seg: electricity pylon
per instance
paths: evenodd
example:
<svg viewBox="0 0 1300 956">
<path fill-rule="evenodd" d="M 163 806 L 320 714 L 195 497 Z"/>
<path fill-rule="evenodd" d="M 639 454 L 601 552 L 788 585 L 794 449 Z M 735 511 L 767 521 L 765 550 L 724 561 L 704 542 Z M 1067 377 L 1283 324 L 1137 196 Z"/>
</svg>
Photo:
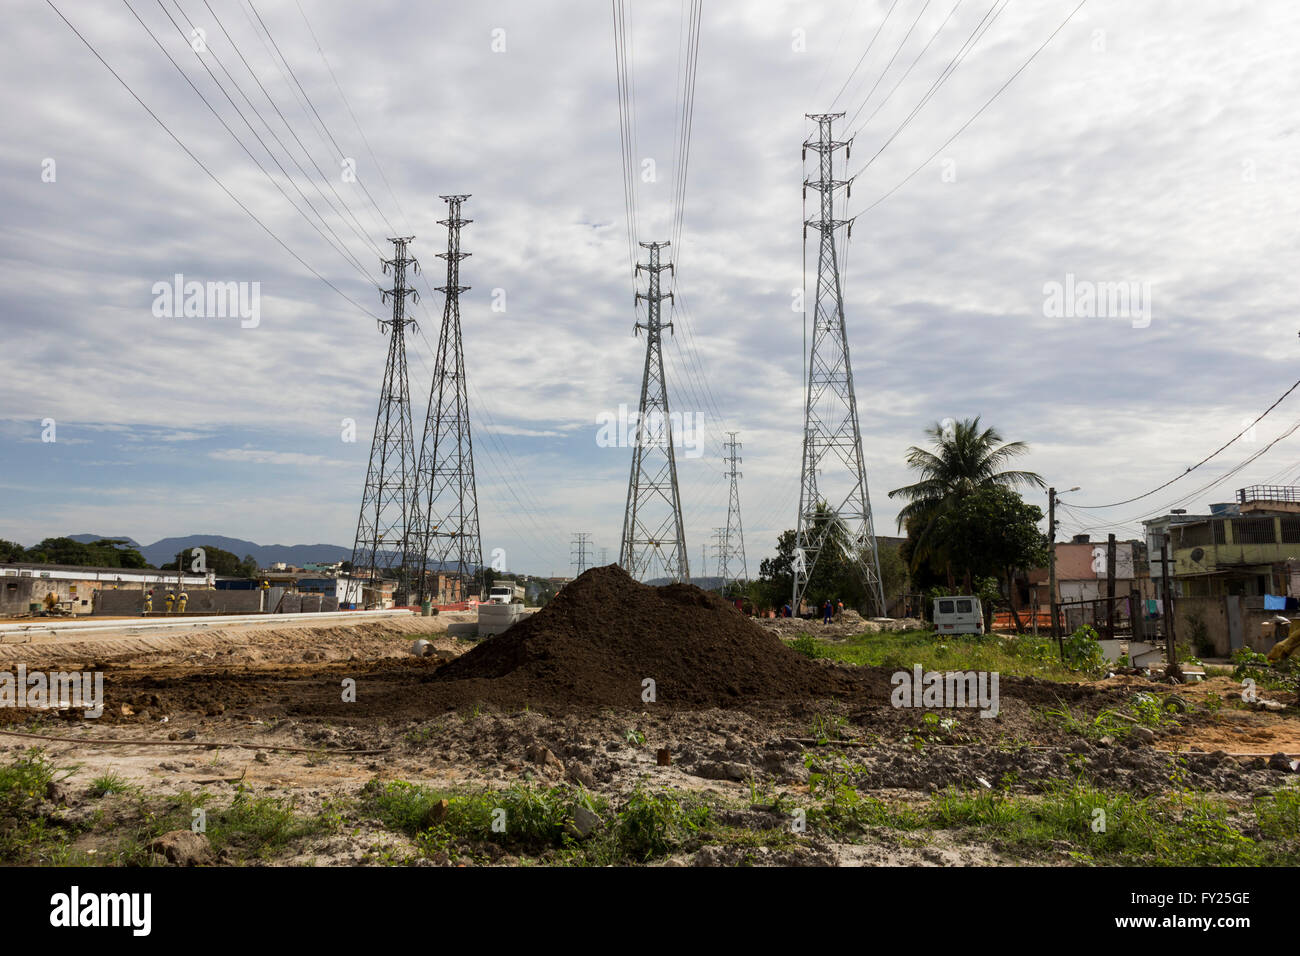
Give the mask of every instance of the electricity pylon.
<svg viewBox="0 0 1300 956">
<path fill-rule="evenodd" d="M 818 136 L 803 143 L 804 149 L 819 154 L 819 178 L 804 181 L 805 195 L 809 186 L 820 193 L 819 218 L 805 221 L 805 243 L 811 226 L 819 235 L 818 270 L 812 333 L 807 370 L 801 487 L 794 566 L 793 606 L 797 608 L 817 564 L 829 547 L 838 548 L 859 573 L 869 601 L 882 616 L 885 608 L 845 323 L 841 280 L 836 252 L 836 231 L 852 221 L 834 219 L 834 201 L 837 190 L 850 186 L 850 181 L 834 179 L 833 155 L 843 147 L 847 155 L 851 142 L 832 139 L 832 122 L 845 114 L 808 114 L 819 125 Z"/>
<path fill-rule="evenodd" d="M 729 465 L 723 476 L 730 478 L 730 490 L 727 523 L 721 544 L 719 570 L 724 594 L 728 584 L 738 580 L 748 580 L 747 563 L 744 546 L 738 487 L 738 479 L 743 476 L 735 467 L 743 460 L 735 454 L 742 444 L 736 441 L 736 432 L 728 432 L 730 440 L 722 446 L 729 452 L 723 459 Z"/>
<path fill-rule="evenodd" d="M 576 567 L 575 577 L 580 576 L 590 567 L 588 553 L 591 544 L 590 539 L 592 535 L 588 532 L 574 532 L 571 544 L 571 565 Z"/>
<path fill-rule="evenodd" d="M 664 328 L 672 330 L 672 323 L 661 321 L 661 301 L 673 297 L 672 292 L 661 292 L 660 272 L 674 269 L 671 263 L 660 264 L 660 253 L 670 242 L 642 242 L 638 244 L 649 250 L 649 264 L 636 266 L 636 273 L 648 272 L 648 293 L 636 292 L 635 301 L 647 300 L 647 322 L 635 324 L 634 330 L 647 332 L 647 347 L 619 563 L 635 579 L 646 579 L 658 568 L 672 581 L 689 582 L 690 577 L 678 485 L 663 356 L 661 333 Z"/>
<path fill-rule="evenodd" d="M 463 594 L 483 597 L 482 552 L 474 468 L 470 416 L 460 322 L 459 294 L 471 287 L 459 285 L 459 262 L 471 254 L 460 251 L 460 228 L 472 221 L 461 217 L 461 204 L 469 195 L 441 195 L 448 206 L 447 218 L 438 222 L 448 227 L 448 252 L 436 254 L 447 262 L 447 283 L 437 289 L 445 294 L 445 303 L 418 467 L 420 560 L 419 589 L 423 600 L 428 572 L 452 572 L 459 577 Z"/>
<path fill-rule="evenodd" d="M 398 581 L 394 596 L 396 603 L 405 603 L 410 584 L 411 558 L 411 522 L 416 502 L 412 493 L 416 463 L 412 430 L 405 339 L 406 326 L 416 326 L 415 320 L 405 317 L 405 300 L 408 295 L 418 302 L 418 292 L 406 285 L 407 267 L 418 273 L 418 261 L 407 256 L 407 245 L 414 237 L 390 238 L 395 247 L 393 260 L 383 260 L 383 273 L 393 272 L 394 287 L 382 293 L 383 302 L 392 299 L 392 319 L 378 319 L 379 332 L 389 334 L 388 353 L 352 556 L 353 575 L 360 575 L 362 567 L 369 568 L 362 604 L 382 602 L 382 578 L 395 576 Z"/>
</svg>

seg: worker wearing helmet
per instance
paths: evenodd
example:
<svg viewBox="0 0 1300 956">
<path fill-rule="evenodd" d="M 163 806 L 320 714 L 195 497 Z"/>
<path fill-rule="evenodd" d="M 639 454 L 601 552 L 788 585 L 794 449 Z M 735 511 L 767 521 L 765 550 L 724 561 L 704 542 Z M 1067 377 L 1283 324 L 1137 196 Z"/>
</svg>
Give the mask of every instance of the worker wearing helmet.
<svg viewBox="0 0 1300 956">
<path fill-rule="evenodd" d="M 178 598 L 176 609 L 177 613 L 185 613 L 188 598 L 188 594 L 184 591 L 182 591 Z"/>
<path fill-rule="evenodd" d="M 143 608 L 143 612 L 145 615 L 152 613 L 153 607 L 153 590 L 151 589 L 145 595 Z"/>
</svg>

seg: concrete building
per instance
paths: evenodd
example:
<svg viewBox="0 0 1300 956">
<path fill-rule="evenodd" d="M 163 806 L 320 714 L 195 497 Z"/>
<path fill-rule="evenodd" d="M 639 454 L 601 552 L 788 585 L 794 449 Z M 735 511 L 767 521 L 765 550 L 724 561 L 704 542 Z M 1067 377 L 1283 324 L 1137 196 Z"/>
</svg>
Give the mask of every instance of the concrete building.
<svg viewBox="0 0 1300 956">
<path fill-rule="evenodd" d="M 95 612 L 95 594 L 99 591 L 131 591 L 142 594 L 152 588 L 165 592 L 177 585 L 177 573 L 145 569 L 101 568 L 16 562 L 0 566 L 0 615 L 9 616 L 29 613 L 32 603 L 44 607 L 47 594 L 54 594 L 61 609 L 76 616 Z M 212 572 L 204 575 L 183 574 L 180 582 L 184 588 L 198 590 L 213 587 L 216 579 Z"/>
<path fill-rule="evenodd" d="M 1239 490 L 1237 503 L 1212 506 L 1210 516 L 1171 515 L 1145 522 L 1149 542 L 1167 536 L 1171 578 L 1175 595 L 1189 597 L 1300 595 L 1300 581 L 1292 578 L 1300 569 L 1300 488 L 1259 486 Z"/>
<path fill-rule="evenodd" d="M 1211 505 L 1209 515 L 1170 514 L 1145 522 L 1154 580 L 1161 582 L 1159 547 L 1167 541 L 1170 592 L 1174 599 L 1176 636 L 1200 653 L 1226 656 L 1243 646 L 1266 652 L 1273 640 L 1263 636 L 1261 625 L 1280 612 L 1291 618 L 1300 613 L 1300 507 L 1300 486 L 1254 486 L 1238 490 L 1234 502 Z"/>
</svg>

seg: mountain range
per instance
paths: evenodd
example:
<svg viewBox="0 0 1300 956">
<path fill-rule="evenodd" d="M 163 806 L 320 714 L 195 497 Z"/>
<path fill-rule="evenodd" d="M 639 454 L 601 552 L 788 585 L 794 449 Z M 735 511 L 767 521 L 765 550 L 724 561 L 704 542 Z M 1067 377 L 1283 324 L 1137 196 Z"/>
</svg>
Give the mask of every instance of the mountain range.
<svg viewBox="0 0 1300 956">
<path fill-rule="evenodd" d="M 124 540 L 143 555 L 148 563 L 155 566 L 174 561 L 179 552 L 195 547 L 212 546 L 231 552 L 241 559 L 251 554 L 261 568 L 266 568 L 278 562 L 300 567 L 308 563 L 334 563 L 351 559 L 351 548 L 328 544 L 294 545 L 260 545 L 251 541 L 214 534 L 199 534 L 164 538 L 150 544 L 142 544 L 127 536 L 88 534 L 74 534 L 67 537 L 81 543 L 88 543 L 105 538 Z"/>
</svg>

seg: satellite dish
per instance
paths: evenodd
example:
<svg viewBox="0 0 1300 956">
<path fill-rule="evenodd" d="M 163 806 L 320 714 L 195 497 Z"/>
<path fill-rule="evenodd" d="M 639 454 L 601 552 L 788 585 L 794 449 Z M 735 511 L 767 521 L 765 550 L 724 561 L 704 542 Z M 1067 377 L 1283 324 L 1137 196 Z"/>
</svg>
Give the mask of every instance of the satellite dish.
<svg viewBox="0 0 1300 956">
<path fill-rule="evenodd" d="M 1201 548 L 1196 548 L 1191 551 L 1190 556 L 1191 561 L 1197 563 L 1201 562 L 1204 556 L 1204 550 Z"/>
</svg>

